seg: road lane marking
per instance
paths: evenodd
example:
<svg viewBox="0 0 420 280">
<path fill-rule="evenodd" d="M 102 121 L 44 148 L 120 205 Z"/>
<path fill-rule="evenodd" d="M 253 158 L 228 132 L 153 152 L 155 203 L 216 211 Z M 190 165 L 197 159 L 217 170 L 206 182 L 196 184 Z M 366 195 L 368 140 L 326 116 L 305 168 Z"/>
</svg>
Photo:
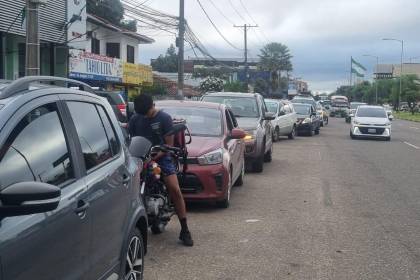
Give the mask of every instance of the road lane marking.
<svg viewBox="0 0 420 280">
<path fill-rule="evenodd" d="M 257 219 L 249 219 L 245 221 L 247 222 L 245 223 L 255 223 L 261 221 Z"/>
<path fill-rule="evenodd" d="M 418 147 L 408 142 L 404 141 L 403 143 L 405 143 L 405 144 L 414 148 L 418 150 L 420 149 L 420 147 Z"/>
</svg>

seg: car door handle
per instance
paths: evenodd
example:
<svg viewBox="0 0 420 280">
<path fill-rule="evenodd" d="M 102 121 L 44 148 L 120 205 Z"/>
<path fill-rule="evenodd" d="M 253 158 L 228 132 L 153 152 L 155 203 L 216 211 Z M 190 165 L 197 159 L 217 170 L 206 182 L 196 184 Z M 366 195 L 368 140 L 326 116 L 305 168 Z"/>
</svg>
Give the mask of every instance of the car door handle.
<svg viewBox="0 0 420 280">
<path fill-rule="evenodd" d="M 75 208 L 75 213 L 79 215 L 78 216 L 82 218 L 84 215 L 86 211 L 90 206 L 90 203 L 83 200 L 79 200 L 77 206 L 76 210 Z"/>
</svg>

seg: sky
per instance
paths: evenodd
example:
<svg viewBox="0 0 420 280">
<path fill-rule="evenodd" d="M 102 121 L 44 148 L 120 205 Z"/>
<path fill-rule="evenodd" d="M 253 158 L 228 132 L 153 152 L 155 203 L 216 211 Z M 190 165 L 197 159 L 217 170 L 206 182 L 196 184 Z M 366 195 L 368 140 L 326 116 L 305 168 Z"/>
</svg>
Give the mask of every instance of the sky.
<svg viewBox="0 0 420 280">
<path fill-rule="evenodd" d="M 411 57 L 420 57 L 420 6 L 416 0 L 255 0 L 199 0 L 220 30 L 230 42 L 239 48 L 243 48 L 243 30 L 235 28 L 231 24 L 258 24 L 259 27 L 249 31 L 248 46 L 251 57 L 257 57 L 263 45 L 269 42 L 279 42 L 288 46 L 293 57 L 292 61 L 294 69 L 292 75 L 308 82 L 310 90 L 317 92 L 331 92 L 341 85 L 349 85 L 350 60 L 352 56 L 369 70 L 365 79 L 371 79 L 372 71 L 377 59 L 363 56 L 367 54 L 380 56 L 380 63 L 400 63 L 401 43 L 394 41 L 383 41 L 382 38 L 393 38 L 404 40 L 404 61 L 408 62 Z M 243 52 L 230 47 L 217 33 L 202 11 L 197 0 L 185 0 L 185 17 L 195 33 L 214 57 L 243 57 Z M 149 65 L 151 59 L 166 51 L 169 45 L 175 41 L 174 35 L 161 31 L 140 28 L 138 32 L 150 36 L 157 41 L 153 44 L 140 46 L 140 61 Z M 147 0 L 146 5 L 158 10 L 174 15 L 179 14 L 179 0 Z M 186 58 L 194 56 L 193 52 L 186 46 Z M 420 58 L 411 60 L 420 63 Z M 138 0 L 140 4 L 146 0 Z"/>
</svg>

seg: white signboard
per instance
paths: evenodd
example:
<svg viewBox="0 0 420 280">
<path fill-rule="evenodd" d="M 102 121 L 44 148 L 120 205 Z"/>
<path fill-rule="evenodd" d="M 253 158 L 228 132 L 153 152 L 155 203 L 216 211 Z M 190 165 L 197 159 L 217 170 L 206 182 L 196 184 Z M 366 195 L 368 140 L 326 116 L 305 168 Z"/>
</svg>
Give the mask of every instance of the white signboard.
<svg viewBox="0 0 420 280">
<path fill-rule="evenodd" d="M 67 33 L 68 37 L 67 38 L 69 47 L 77 49 L 86 49 L 86 43 L 87 45 L 86 36 L 86 22 L 87 18 L 86 7 L 86 0 L 68 0 L 67 9 L 67 28 L 68 32 Z"/>
<path fill-rule="evenodd" d="M 123 64 L 121 60 L 104 56 L 94 54 L 79 50 L 73 50 L 75 49 L 69 51 L 70 56 L 69 63 L 69 77 L 77 79 L 92 80 L 105 81 L 118 82 L 122 82 L 123 74 Z"/>
</svg>

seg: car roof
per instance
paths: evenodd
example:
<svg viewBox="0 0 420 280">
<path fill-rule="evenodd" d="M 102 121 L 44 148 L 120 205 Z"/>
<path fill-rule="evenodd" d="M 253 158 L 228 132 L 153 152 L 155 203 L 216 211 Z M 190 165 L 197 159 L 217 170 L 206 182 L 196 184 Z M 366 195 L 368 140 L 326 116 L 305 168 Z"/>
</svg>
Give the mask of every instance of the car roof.
<svg viewBox="0 0 420 280">
<path fill-rule="evenodd" d="M 302 106 L 313 107 L 313 105 L 312 104 L 304 103 L 294 103 L 293 105 L 294 107 L 298 106 L 296 107 Z"/>
<path fill-rule="evenodd" d="M 203 96 L 227 96 L 238 97 L 236 96 L 243 97 L 254 97 L 258 95 L 258 93 L 251 93 L 233 92 L 210 92 L 212 93 L 207 93 Z"/>
<path fill-rule="evenodd" d="M 375 109 L 373 108 L 380 109 L 385 109 L 381 106 L 375 105 L 362 105 L 358 107 L 358 109 L 361 108 L 366 108 Z"/>
<path fill-rule="evenodd" d="M 207 102 L 196 101 L 180 100 L 166 100 L 162 101 L 157 101 L 156 104 L 159 108 L 159 106 L 166 107 L 164 106 L 184 107 L 197 107 L 201 108 L 218 109 L 218 110 L 222 109 L 226 106 L 225 105 L 217 103 Z"/>
</svg>

